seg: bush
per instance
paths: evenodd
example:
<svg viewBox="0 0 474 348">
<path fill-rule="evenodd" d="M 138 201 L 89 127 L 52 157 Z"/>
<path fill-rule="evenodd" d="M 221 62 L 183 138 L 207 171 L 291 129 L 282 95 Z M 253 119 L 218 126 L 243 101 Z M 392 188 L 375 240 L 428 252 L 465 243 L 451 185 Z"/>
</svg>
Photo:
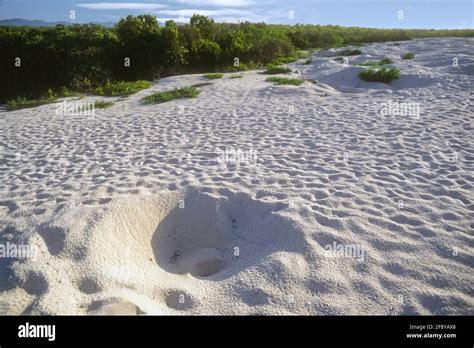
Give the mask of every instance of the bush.
<svg viewBox="0 0 474 348">
<path fill-rule="evenodd" d="M 265 74 L 273 75 L 274 74 L 285 74 L 291 72 L 291 71 L 289 68 L 281 66 L 269 65 L 264 73 Z"/>
<path fill-rule="evenodd" d="M 392 68 L 382 67 L 384 68 L 371 68 L 367 70 L 360 72 L 359 76 L 364 80 L 370 82 L 378 82 L 389 83 L 399 78 L 400 76 L 400 70 L 394 67 Z"/>
<path fill-rule="evenodd" d="M 305 82 L 305 80 L 293 78 L 289 78 L 273 77 L 269 77 L 265 80 L 268 82 L 272 82 L 276 85 L 291 85 L 298 86 Z"/>
<path fill-rule="evenodd" d="M 415 55 L 413 53 L 409 52 L 407 53 L 401 58 L 406 60 L 413 59 L 415 58 Z"/>
<path fill-rule="evenodd" d="M 209 79 L 219 79 L 223 77 L 225 75 L 221 73 L 208 73 L 203 76 Z"/>
<path fill-rule="evenodd" d="M 93 91 L 94 94 L 105 96 L 123 96 L 130 95 L 136 93 L 141 90 L 151 87 L 151 83 L 148 81 L 141 80 L 137 81 L 131 82 L 126 81 L 122 81 L 112 82 L 108 81 L 102 86 L 95 88 Z"/>
<path fill-rule="evenodd" d="M 190 63 L 198 67 L 209 68 L 214 68 L 217 64 L 220 58 L 221 52 L 221 48 L 217 43 L 207 39 L 199 39 L 191 48 L 189 60 Z"/>
<path fill-rule="evenodd" d="M 165 91 L 157 92 L 142 99 L 142 102 L 146 104 L 154 104 L 167 102 L 175 99 L 182 98 L 193 98 L 197 97 L 200 93 L 199 89 L 195 87 L 191 86 L 192 87 L 187 87 Z"/>
</svg>

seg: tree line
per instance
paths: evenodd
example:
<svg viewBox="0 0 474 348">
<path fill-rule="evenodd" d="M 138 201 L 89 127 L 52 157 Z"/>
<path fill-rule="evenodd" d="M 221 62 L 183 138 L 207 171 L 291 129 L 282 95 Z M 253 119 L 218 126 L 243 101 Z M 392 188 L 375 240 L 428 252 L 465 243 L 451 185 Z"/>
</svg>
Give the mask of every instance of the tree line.
<svg viewBox="0 0 474 348">
<path fill-rule="evenodd" d="M 407 40 L 418 37 L 474 36 L 474 30 L 409 30 L 310 25 L 274 25 L 244 22 L 239 24 L 215 23 L 212 19 L 195 14 L 187 25 L 178 25 L 171 20 L 161 27 L 154 16 L 141 15 L 124 17 L 112 29 L 92 24 L 60 26 L 39 28 L 0 26 L 0 102 L 21 96 L 31 98 L 39 97 L 51 90 L 56 91 L 65 88 L 81 91 L 87 91 L 111 81 L 151 80 L 175 74 L 204 72 L 222 70 L 243 70 L 269 64 L 281 58 L 296 56 L 297 51 L 374 42 Z"/>
</svg>

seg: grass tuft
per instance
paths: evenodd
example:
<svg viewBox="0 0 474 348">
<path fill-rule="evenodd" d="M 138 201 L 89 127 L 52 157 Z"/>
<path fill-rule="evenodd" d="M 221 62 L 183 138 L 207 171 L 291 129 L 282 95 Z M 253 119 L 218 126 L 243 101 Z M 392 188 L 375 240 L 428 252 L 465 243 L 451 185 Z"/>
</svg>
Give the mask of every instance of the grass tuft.
<svg viewBox="0 0 474 348">
<path fill-rule="evenodd" d="M 273 75 L 276 74 L 285 74 L 290 72 L 292 71 L 288 68 L 283 66 L 272 65 L 269 65 L 264 73 L 265 74 Z"/>
<path fill-rule="evenodd" d="M 363 63 L 358 64 L 356 65 L 363 66 L 374 66 L 372 67 L 387 65 L 387 64 L 391 64 L 394 62 L 389 58 L 385 58 L 379 61 L 367 61 Z"/>
<path fill-rule="evenodd" d="M 406 60 L 413 59 L 415 58 L 415 55 L 411 52 L 409 52 L 407 53 L 401 58 Z"/>
<path fill-rule="evenodd" d="M 24 97 L 16 97 L 18 98 L 7 101 L 7 109 L 10 110 L 16 110 L 26 108 L 30 108 L 38 106 L 55 102 L 58 99 L 54 97 L 46 97 L 35 99 L 28 99 Z"/>
<path fill-rule="evenodd" d="M 219 79 L 223 77 L 225 75 L 221 73 L 208 73 L 203 76 L 209 79 Z"/>
<path fill-rule="evenodd" d="M 243 75 L 232 75 L 228 77 L 231 79 L 240 79 L 244 77 Z"/>
<path fill-rule="evenodd" d="M 359 55 L 363 52 L 359 49 L 357 48 L 348 48 L 339 53 L 343 56 L 348 56 Z"/>
<path fill-rule="evenodd" d="M 112 106 L 113 104 L 114 106 L 114 102 L 110 101 L 100 100 L 96 100 L 94 104 L 95 108 L 104 109 Z"/>
<path fill-rule="evenodd" d="M 151 82 L 143 80 L 139 80 L 131 82 L 127 81 L 118 81 L 112 82 L 108 81 L 102 86 L 98 87 L 93 90 L 93 93 L 98 95 L 105 96 L 123 96 L 130 95 L 136 93 L 141 90 L 151 87 Z"/>
<path fill-rule="evenodd" d="M 269 77 L 265 80 L 268 82 L 272 82 L 276 85 L 291 85 L 298 86 L 305 82 L 305 80 L 293 78 L 272 77 L 271 77 Z"/>
<path fill-rule="evenodd" d="M 184 98 L 195 98 L 200 94 L 200 90 L 193 86 L 188 87 L 183 88 L 164 91 L 157 92 L 151 95 L 142 98 L 142 102 L 146 104 L 155 104 L 167 102 L 175 99 Z"/>
<path fill-rule="evenodd" d="M 376 82 L 389 83 L 399 78 L 400 76 L 400 70 L 394 67 L 390 68 L 385 67 L 376 69 L 372 67 L 367 70 L 361 71 L 359 74 L 360 78 L 366 81 L 371 82 Z"/>
</svg>

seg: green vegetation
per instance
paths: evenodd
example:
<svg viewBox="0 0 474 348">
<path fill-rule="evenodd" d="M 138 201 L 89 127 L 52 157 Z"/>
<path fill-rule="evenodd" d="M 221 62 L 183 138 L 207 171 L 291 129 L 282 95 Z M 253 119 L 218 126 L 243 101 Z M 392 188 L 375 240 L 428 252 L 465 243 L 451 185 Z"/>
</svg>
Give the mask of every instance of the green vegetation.
<svg viewBox="0 0 474 348">
<path fill-rule="evenodd" d="M 359 76 L 364 80 L 370 82 L 378 82 L 389 83 L 399 78 L 400 76 L 400 70 L 394 67 L 390 68 L 385 67 L 379 68 L 374 68 L 372 67 L 367 70 L 360 72 Z"/>
<path fill-rule="evenodd" d="M 112 82 L 108 81 L 102 86 L 98 87 L 93 90 L 93 93 L 98 95 L 105 96 L 125 96 L 130 95 L 136 93 L 141 90 L 151 87 L 151 83 L 149 81 L 139 80 L 132 82 L 122 81 Z"/>
<path fill-rule="evenodd" d="M 308 65 L 312 63 L 313 61 L 313 59 L 308 59 L 306 60 L 305 61 L 303 64 L 305 65 Z"/>
<path fill-rule="evenodd" d="M 49 89 L 60 92 L 63 88 L 86 93 L 97 92 L 103 95 L 119 95 L 132 93 L 143 87 L 116 88 L 110 86 L 124 81 L 131 83 L 142 80 L 150 81 L 166 76 L 188 73 L 205 73 L 211 71 L 235 71 L 252 69 L 273 64 L 277 65 L 298 59 L 309 59 L 308 50 L 347 46 L 345 54 L 357 54 L 357 46 L 365 43 L 408 40 L 420 37 L 474 37 L 474 30 L 419 30 L 379 29 L 333 26 L 307 25 L 269 25 L 262 23 L 215 23 L 212 19 L 199 15 L 194 15 L 189 24 L 177 26 L 173 21 L 158 24 L 156 17 L 151 15 L 140 15 L 123 18 L 112 29 L 92 24 L 58 25 L 54 27 L 0 27 L 0 75 L 2 79 L 0 86 L 0 102 L 22 97 L 28 100 L 41 99 Z"/>
<path fill-rule="evenodd" d="M 285 74 L 291 72 L 291 71 L 289 68 L 282 66 L 269 65 L 264 73 L 265 74 L 271 75 L 278 74 Z"/>
<path fill-rule="evenodd" d="M 30 108 L 46 104 L 52 103 L 58 100 L 57 99 L 57 98 L 44 97 L 36 99 L 28 99 L 24 97 L 16 97 L 18 98 L 7 101 L 7 109 L 10 110 L 16 110 L 26 108 Z"/>
<path fill-rule="evenodd" d="M 359 55 L 363 52 L 359 49 L 355 48 L 348 48 L 339 53 L 343 56 L 348 56 Z"/>
<path fill-rule="evenodd" d="M 94 104 L 95 108 L 104 109 L 110 107 L 115 103 L 111 101 L 97 100 Z"/>
<path fill-rule="evenodd" d="M 182 98 L 193 98 L 197 97 L 200 93 L 199 89 L 195 87 L 191 86 L 192 87 L 187 87 L 165 91 L 157 92 L 151 95 L 147 96 L 142 99 L 143 103 L 148 104 L 154 104 L 167 102 L 175 99 Z"/>
<path fill-rule="evenodd" d="M 270 77 L 269 77 L 265 80 L 268 82 L 272 82 L 276 85 L 291 85 L 298 86 L 305 82 L 305 80 L 294 78 L 271 77 Z"/>
<path fill-rule="evenodd" d="M 391 64 L 394 62 L 389 58 L 385 58 L 379 61 L 367 61 L 363 63 L 358 64 L 356 65 L 363 66 L 372 66 L 376 67 L 377 66 L 381 66 L 389 64 Z"/>
<path fill-rule="evenodd" d="M 242 75 L 232 75 L 228 77 L 231 79 L 239 79 L 245 77 Z"/>
<path fill-rule="evenodd" d="M 208 73 L 203 76 L 209 79 L 219 79 L 223 77 L 225 75 L 221 73 Z"/>
<path fill-rule="evenodd" d="M 302 59 L 309 59 L 311 55 L 309 51 L 296 51 L 295 53 L 289 56 L 285 57 L 280 57 L 273 61 L 273 65 L 279 65 L 291 63 Z"/>
<path fill-rule="evenodd" d="M 415 55 L 413 53 L 409 52 L 407 53 L 401 58 L 406 60 L 413 59 L 415 58 Z"/>
</svg>

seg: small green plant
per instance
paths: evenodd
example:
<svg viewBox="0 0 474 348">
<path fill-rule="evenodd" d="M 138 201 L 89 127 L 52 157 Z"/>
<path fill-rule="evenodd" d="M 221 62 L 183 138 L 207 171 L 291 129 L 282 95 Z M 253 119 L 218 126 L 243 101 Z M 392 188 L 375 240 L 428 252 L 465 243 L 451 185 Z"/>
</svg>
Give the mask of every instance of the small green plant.
<svg viewBox="0 0 474 348">
<path fill-rule="evenodd" d="M 142 102 L 146 104 L 155 104 L 167 102 L 175 99 L 184 98 L 195 98 L 200 94 L 200 90 L 197 88 L 192 86 L 190 87 L 185 87 L 183 88 L 164 91 L 157 92 L 151 95 L 147 96 L 142 99 Z"/>
<path fill-rule="evenodd" d="M 356 48 L 347 48 L 341 52 L 339 53 L 343 56 L 348 56 L 359 55 L 363 52 L 360 49 Z"/>
<path fill-rule="evenodd" d="M 302 64 L 307 65 L 308 65 L 312 63 L 313 61 L 313 59 L 306 59 L 304 63 Z"/>
<path fill-rule="evenodd" d="M 58 96 L 59 97 L 72 97 L 79 96 L 79 93 L 70 89 L 63 87 L 60 92 Z"/>
<path fill-rule="evenodd" d="M 272 65 L 268 65 L 267 70 L 263 73 L 266 74 L 272 75 L 277 74 L 285 74 L 290 72 L 292 71 L 288 68 L 283 66 Z"/>
<path fill-rule="evenodd" d="M 367 61 L 363 63 L 357 64 L 360 66 L 382 66 L 384 65 L 391 64 L 394 62 L 389 58 L 385 58 L 379 61 Z"/>
<path fill-rule="evenodd" d="M 57 98 L 52 91 L 53 90 L 48 90 L 48 95 L 37 99 L 28 99 L 24 97 L 18 97 L 14 99 L 7 101 L 7 109 L 10 110 L 16 110 L 26 108 L 30 108 L 46 104 L 52 103 L 58 100 L 57 99 Z"/>
<path fill-rule="evenodd" d="M 298 86 L 305 82 L 305 80 L 294 78 L 271 77 L 270 77 L 269 77 L 265 80 L 268 82 L 272 82 L 276 85 L 291 85 Z"/>
<path fill-rule="evenodd" d="M 407 53 L 401 58 L 406 60 L 413 59 L 415 58 L 415 55 L 411 52 L 409 52 Z"/>
<path fill-rule="evenodd" d="M 120 81 L 112 82 L 108 81 L 102 86 L 95 88 L 93 92 L 98 95 L 105 96 L 119 96 L 130 95 L 138 92 L 139 91 L 151 87 L 151 82 L 143 80 L 139 80 L 131 82 L 127 81 Z"/>
<path fill-rule="evenodd" d="M 111 101 L 97 100 L 94 104 L 95 108 L 104 109 L 110 107 L 115 103 Z"/>
<path fill-rule="evenodd" d="M 244 77 L 243 75 L 232 75 L 228 77 L 231 79 L 240 79 Z"/>
<path fill-rule="evenodd" d="M 389 83 L 399 78 L 400 76 L 400 70 L 394 67 L 390 68 L 385 67 L 379 68 L 374 68 L 372 67 L 367 70 L 361 71 L 359 74 L 360 78 L 366 81 L 371 82 L 378 82 Z"/>
<path fill-rule="evenodd" d="M 203 76 L 209 79 L 219 79 L 223 77 L 225 75 L 221 73 L 208 73 Z"/>
</svg>

